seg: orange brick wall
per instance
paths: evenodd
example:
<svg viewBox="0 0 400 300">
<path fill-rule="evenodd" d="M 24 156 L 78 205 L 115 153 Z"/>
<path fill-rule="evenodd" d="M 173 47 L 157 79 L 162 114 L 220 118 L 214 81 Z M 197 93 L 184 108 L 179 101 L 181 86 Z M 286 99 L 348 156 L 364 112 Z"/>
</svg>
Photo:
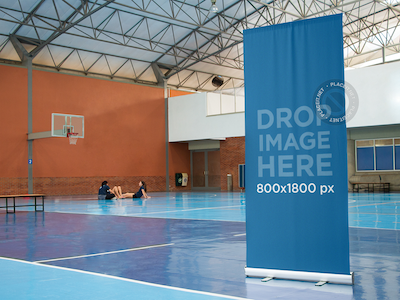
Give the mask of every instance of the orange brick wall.
<svg viewBox="0 0 400 300">
<path fill-rule="evenodd" d="M 139 188 L 138 184 L 140 180 L 145 182 L 149 193 L 160 191 L 165 191 L 165 176 L 151 176 L 153 177 L 145 176 L 112 176 L 108 177 L 66 177 L 62 178 L 52 177 L 42 177 L 34 178 L 35 193 L 44 193 L 50 195 L 74 195 L 97 194 L 102 181 L 107 180 L 108 184 L 111 188 L 117 185 L 121 187 L 123 193 L 132 192 L 137 192 Z"/>
<path fill-rule="evenodd" d="M 233 138 L 228 138 L 224 141 L 220 141 L 221 177 L 221 190 L 226 192 L 227 188 L 227 174 L 232 174 L 233 180 L 233 187 L 234 191 L 240 190 L 238 186 L 238 164 L 245 164 L 245 137 L 235 137 Z"/>
<path fill-rule="evenodd" d="M 28 121 L 27 94 L 28 96 L 27 82 L 28 78 L 27 73 L 27 69 L 18 67 L 12 67 L 0 65 L 0 105 L 1 109 L 0 124 L 0 178 L 7 181 L 7 178 L 10 178 L 10 182 L 5 186 L 14 186 L 13 182 L 19 178 L 28 177 L 28 152 L 27 143 Z"/>
<path fill-rule="evenodd" d="M 103 180 L 107 180 L 110 186 L 120 185 L 124 192 L 134 192 L 138 187 L 138 183 L 141 179 L 146 182 L 149 193 L 154 192 L 165 191 L 165 176 L 99 176 L 95 177 L 38 177 L 34 178 L 34 193 L 44 193 L 52 195 L 96 194 L 100 185 Z M 232 174 L 233 178 L 233 187 L 235 191 L 240 190 L 238 186 L 238 164 L 245 164 L 245 137 L 237 137 L 235 138 L 228 138 L 220 143 L 221 187 L 222 192 L 227 190 L 227 174 Z M 185 172 L 190 174 L 190 153 L 187 149 L 187 144 L 170 143 L 171 152 L 170 150 L 170 172 L 169 181 L 170 191 L 177 192 L 190 190 L 190 181 L 187 187 L 175 187 L 175 173 L 181 173 Z M 27 193 L 27 178 L 0 178 L 0 189 L 3 194 L 23 193 Z"/>
<path fill-rule="evenodd" d="M 149 192 L 166 191 L 165 156 L 164 100 L 163 90 L 159 88 L 110 81 L 58 73 L 33 70 L 33 132 L 50 131 L 51 112 L 78 114 L 85 115 L 85 139 L 79 139 L 76 146 L 70 146 L 66 138 L 53 138 L 34 140 L 33 145 L 33 175 L 34 192 L 50 195 L 96 194 L 103 179 L 109 181 L 110 185 L 121 185 L 123 191 L 135 192 L 140 179 L 147 183 Z M 0 194 L 28 193 L 27 135 L 27 69 L 19 67 L 0 65 L 0 87 L 2 91 L 0 98 L 3 111 L 7 111 L 0 120 L 1 129 L 0 138 L 7 143 L 0 143 Z M 233 174 L 233 190 L 238 190 L 237 165 L 244 162 L 244 137 L 221 140 L 221 190 L 227 190 L 226 174 Z M 190 181 L 187 187 L 175 187 L 175 173 L 190 173 L 190 153 L 187 143 L 169 143 L 169 183 L 170 191 L 190 191 Z M 179 96 L 190 92 L 170 90 L 170 96 Z"/>
<path fill-rule="evenodd" d="M 149 191 L 166 191 L 165 107 L 164 90 L 158 87 L 146 86 L 38 70 L 34 69 L 32 86 L 33 114 L 33 132 L 51 131 L 51 112 L 85 115 L 85 139 L 79 139 L 76 146 L 69 145 L 67 138 L 50 138 L 33 140 L 33 193 L 43 193 L 49 195 L 96 194 L 103 179 L 109 181 L 110 185 L 121 184 L 123 191 L 136 192 L 139 180 L 144 180 L 148 185 Z M 0 139 L 6 142 L 0 143 L 0 194 L 16 194 L 27 193 L 28 160 L 27 123 L 27 68 L 21 67 L 0 65 L 0 99 L 3 115 L 0 119 Z M 174 188 L 174 172 L 190 172 L 190 153 L 185 144 L 170 144 L 169 174 L 170 184 Z"/>
<path fill-rule="evenodd" d="M 39 132 L 51 130 L 51 113 L 55 112 L 80 115 L 85 116 L 85 139 L 79 139 L 76 146 L 70 146 L 66 138 L 50 138 L 33 140 L 33 177 L 85 177 L 108 176 L 165 176 L 165 109 L 163 89 L 161 88 L 132 84 L 33 70 L 33 132 Z"/>
<path fill-rule="evenodd" d="M 28 193 L 28 178 L 26 177 L 0 177 L 0 194 L 4 195 L 19 194 L 24 194 Z"/>
<path fill-rule="evenodd" d="M 47 195 L 93 195 L 98 193 L 98 190 L 101 184 L 104 180 L 108 181 L 110 187 L 117 185 L 121 186 L 123 193 L 130 192 L 138 192 L 138 181 L 144 181 L 147 186 L 148 192 L 158 192 L 166 190 L 165 180 L 165 176 L 106 176 L 100 177 L 36 177 L 33 179 L 34 189 L 34 193 L 43 193 Z M 25 177 L 19 177 L 15 178 L 0 178 L 0 188 L 1 194 L 7 195 L 16 194 L 24 194 L 28 193 L 28 179 Z M 185 187 L 175 187 L 175 176 L 170 176 L 171 191 L 178 191 L 189 190 Z"/>
</svg>

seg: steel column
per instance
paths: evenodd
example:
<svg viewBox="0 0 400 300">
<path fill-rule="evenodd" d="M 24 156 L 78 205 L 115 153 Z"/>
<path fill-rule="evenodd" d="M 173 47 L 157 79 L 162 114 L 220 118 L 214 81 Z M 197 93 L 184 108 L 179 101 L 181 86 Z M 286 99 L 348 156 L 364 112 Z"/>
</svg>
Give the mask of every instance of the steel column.
<svg viewBox="0 0 400 300">
<path fill-rule="evenodd" d="M 28 135 L 32 133 L 32 78 L 32 57 L 25 57 L 25 62 L 27 66 L 28 78 Z M 33 164 L 29 162 L 28 167 L 28 193 L 31 194 L 33 193 Z M 33 158 L 33 140 L 28 140 L 28 160 L 32 160 Z"/>
<path fill-rule="evenodd" d="M 164 89 L 165 109 L 165 137 L 166 157 L 166 190 L 168 193 L 170 189 L 169 186 L 169 135 L 168 116 L 168 94 L 167 83 L 165 79 L 164 84 Z"/>
</svg>

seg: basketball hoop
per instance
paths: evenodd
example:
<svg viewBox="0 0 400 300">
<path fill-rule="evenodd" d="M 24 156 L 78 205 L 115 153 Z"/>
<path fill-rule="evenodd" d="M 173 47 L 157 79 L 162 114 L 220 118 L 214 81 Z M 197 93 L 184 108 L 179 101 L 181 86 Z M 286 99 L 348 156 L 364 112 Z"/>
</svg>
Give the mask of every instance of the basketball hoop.
<svg viewBox="0 0 400 300">
<path fill-rule="evenodd" d="M 69 139 L 69 143 L 72 145 L 76 145 L 78 138 L 78 133 L 70 132 L 71 133 L 67 133 L 67 135 Z"/>
</svg>

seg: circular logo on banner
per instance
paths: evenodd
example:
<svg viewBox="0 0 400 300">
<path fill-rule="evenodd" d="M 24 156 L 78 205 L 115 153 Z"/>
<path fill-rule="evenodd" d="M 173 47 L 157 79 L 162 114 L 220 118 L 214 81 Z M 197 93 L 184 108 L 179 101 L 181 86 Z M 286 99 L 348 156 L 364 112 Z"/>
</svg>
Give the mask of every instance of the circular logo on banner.
<svg viewBox="0 0 400 300">
<path fill-rule="evenodd" d="M 342 80 L 329 80 L 320 85 L 314 94 L 313 101 L 314 110 L 318 118 L 327 123 L 332 124 L 340 124 L 353 118 L 358 109 L 358 96 L 354 88 L 349 83 Z"/>
</svg>

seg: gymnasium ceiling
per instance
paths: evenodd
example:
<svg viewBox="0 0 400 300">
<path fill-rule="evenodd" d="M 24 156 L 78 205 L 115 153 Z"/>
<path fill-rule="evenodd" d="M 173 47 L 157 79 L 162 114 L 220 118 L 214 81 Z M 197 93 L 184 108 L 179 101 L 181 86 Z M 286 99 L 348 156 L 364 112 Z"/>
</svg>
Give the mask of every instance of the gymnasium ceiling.
<svg viewBox="0 0 400 300">
<path fill-rule="evenodd" d="M 155 85 L 166 81 L 168 87 L 203 91 L 213 91 L 217 89 L 210 83 L 215 76 L 221 76 L 224 82 L 220 89 L 243 88 L 243 30 L 245 29 L 334 14 L 343 13 L 345 67 L 359 67 L 399 59 L 400 47 L 400 0 L 264 0 L 260 1 L 246 0 L 216 0 L 217 13 L 210 12 L 211 0 L 0 0 L 0 62 L 8 64 L 22 64 L 30 57 L 34 67 L 43 67 L 65 72 L 76 72 L 88 75 Z"/>
</svg>

